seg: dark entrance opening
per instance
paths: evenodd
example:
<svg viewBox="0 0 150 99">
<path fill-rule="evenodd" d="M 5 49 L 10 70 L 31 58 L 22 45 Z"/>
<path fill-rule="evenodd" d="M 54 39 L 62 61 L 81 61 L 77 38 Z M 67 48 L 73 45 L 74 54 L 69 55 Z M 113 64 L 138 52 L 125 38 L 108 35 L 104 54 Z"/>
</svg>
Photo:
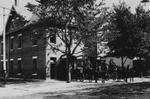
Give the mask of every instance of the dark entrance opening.
<svg viewBox="0 0 150 99">
<path fill-rule="evenodd" d="M 51 79 L 55 79 L 56 67 L 56 58 L 55 57 L 51 57 L 50 60 L 51 60 L 50 69 L 50 74 L 51 72 L 50 76 L 51 74 Z"/>
</svg>

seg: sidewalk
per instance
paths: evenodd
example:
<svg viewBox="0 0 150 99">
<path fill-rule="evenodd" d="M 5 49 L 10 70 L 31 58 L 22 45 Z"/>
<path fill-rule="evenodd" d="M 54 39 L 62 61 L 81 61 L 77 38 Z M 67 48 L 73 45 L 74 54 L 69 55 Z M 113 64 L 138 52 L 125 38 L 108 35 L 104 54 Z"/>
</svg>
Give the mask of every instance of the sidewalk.
<svg viewBox="0 0 150 99">
<path fill-rule="evenodd" d="M 93 83 L 89 83 L 87 80 L 83 82 L 76 82 L 66 83 L 65 81 L 49 80 L 34 80 L 31 82 L 29 81 L 17 83 L 9 83 L 4 86 L 1 86 L 0 89 L 0 99 L 3 97 L 7 97 L 20 96 L 29 95 L 39 93 L 54 93 L 51 95 L 57 95 L 61 93 L 59 92 L 64 92 L 64 95 L 66 91 L 68 92 L 67 94 L 73 95 L 75 93 L 71 93 L 71 91 L 76 90 L 78 90 L 92 88 L 102 87 L 116 85 L 125 84 L 125 82 L 118 82 L 111 80 L 105 82 L 107 83 L 103 84 L 102 85 L 101 81 L 98 81 L 98 83 L 94 83 L 94 80 Z M 150 78 L 135 78 L 135 79 L 134 83 L 141 82 L 150 82 Z"/>
</svg>

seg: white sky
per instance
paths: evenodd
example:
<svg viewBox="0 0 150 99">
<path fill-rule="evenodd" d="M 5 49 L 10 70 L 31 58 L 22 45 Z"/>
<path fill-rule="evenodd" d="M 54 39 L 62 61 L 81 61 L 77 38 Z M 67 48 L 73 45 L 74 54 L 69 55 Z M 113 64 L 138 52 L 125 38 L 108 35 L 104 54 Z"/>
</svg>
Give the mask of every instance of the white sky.
<svg viewBox="0 0 150 99">
<path fill-rule="evenodd" d="M 116 5 L 120 2 L 118 1 L 125 1 L 127 5 L 129 5 L 130 6 L 132 11 L 135 11 L 133 9 L 139 5 L 141 0 L 105 0 L 107 6 L 108 4 L 109 8 L 111 6 L 114 4 Z M 35 3 L 35 1 L 33 0 L 18 0 L 18 8 L 20 9 L 16 9 L 23 15 L 26 16 L 27 20 L 28 19 L 31 17 L 31 13 L 28 12 L 24 6 L 28 3 L 26 2 Z M 3 24 L 3 16 L 2 18 L 3 11 L 1 7 L 5 7 L 10 9 L 14 3 L 15 0 L 0 0 L 0 31 L 2 31 L 3 26 L 2 22 Z M 147 3 L 145 7 L 146 9 L 150 9 L 150 3 Z M 10 11 L 5 12 L 8 14 L 9 12 Z"/>
<path fill-rule="evenodd" d="M 14 5 L 15 1 L 16 0 L 0 0 L 0 31 L 4 30 L 3 29 L 3 11 L 2 7 L 4 7 L 10 9 L 11 9 L 12 5 Z M 22 15 L 27 17 L 28 20 L 30 16 L 31 18 L 31 13 L 29 13 L 29 10 L 28 12 L 24 6 L 28 3 L 26 2 L 35 3 L 35 1 L 33 0 L 18 0 L 18 9 L 16 9 L 21 15 L 22 13 Z M 5 10 L 6 18 L 5 17 L 5 22 L 6 22 L 9 12 L 9 10 Z"/>
<path fill-rule="evenodd" d="M 146 4 L 140 2 L 143 0 L 104 0 L 106 1 L 106 5 L 111 6 L 114 4 L 116 5 L 120 4 L 118 3 L 123 1 L 126 2 L 127 5 L 130 6 L 132 11 L 134 12 L 134 10 L 137 6 L 141 4 L 142 6 L 143 4 L 145 9 L 150 9 L 150 3 L 146 3 Z"/>
</svg>

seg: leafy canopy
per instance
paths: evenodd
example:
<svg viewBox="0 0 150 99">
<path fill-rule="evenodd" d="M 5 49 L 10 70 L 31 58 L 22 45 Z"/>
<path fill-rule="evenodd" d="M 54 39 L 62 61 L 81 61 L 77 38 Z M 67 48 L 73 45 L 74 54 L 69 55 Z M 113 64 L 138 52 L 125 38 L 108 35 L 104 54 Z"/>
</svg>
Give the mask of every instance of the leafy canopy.
<svg viewBox="0 0 150 99">
<path fill-rule="evenodd" d="M 121 5 L 115 6 L 114 5 L 114 10 L 111 16 L 110 22 L 109 25 L 109 29 L 108 46 L 109 46 L 111 51 L 109 52 L 112 54 L 119 57 L 125 57 L 132 58 L 136 56 L 141 56 L 145 54 L 146 47 L 145 43 L 146 43 L 145 37 L 145 33 L 148 33 L 150 28 L 148 23 L 149 21 L 149 12 L 147 12 L 141 7 L 140 6 L 136 8 L 136 13 L 134 14 L 130 11 L 130 7 L 129 7 L 124 3 L 119 4 Z"/>
</svg>

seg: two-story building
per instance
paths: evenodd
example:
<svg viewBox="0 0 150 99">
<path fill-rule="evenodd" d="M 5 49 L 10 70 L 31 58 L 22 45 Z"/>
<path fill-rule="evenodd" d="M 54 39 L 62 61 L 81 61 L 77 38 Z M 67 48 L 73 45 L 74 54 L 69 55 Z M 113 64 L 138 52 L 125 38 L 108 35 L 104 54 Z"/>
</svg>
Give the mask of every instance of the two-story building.
<svg viewBox="0 0 150 99">
<path fill-rule="evenodd" d="M 6 71 L 7 71 L 9 77 L 14 77 L 29 78 L 33 78 L 46 79 L 47 77 L 50 78 L 55 78 L 55 63 L 59 58 L 62 55 L 64 55 L 60 52 L 54 53 L 51 49 L 51 48 L 47 43 L 47 42 L 55 45 L 56 44 L 60 44 L 62 41 L 56 35 L 52 35 L 50 38 L 46 38 L 47 34 L 48 33 L 40 33 L 41 34 L 39 38 L 39 33 L 37 33 L 36 28 L 34 28 L 34 22 L 38 20 L 38 18 L 36 15 L 32 15 L 32 16 L 29 21 L 25 21 L 24 18 L 17 13 L 16 8 L 15 6 L 12 6 L 12 10 L 10 11 L 10 15 L 7 19 L 6 26 L 6 53 L 7 67 Z M 0 58 L 1 62 L 0 69 L 1 73 L 0 74 L 2 74 L 3 66 L 3 40 L 1 35 L 0 42 Z M 77 52 L 79 52 L 81 49 L 82 48 L 77 48 Z M 64 49 L 63 45 L 61 48 L 62 49 Z M 41 31 L 37 31 L 39 32 L 43 32 Z"/>
<path fill-rule="evenodd" d="M 34 16 L 32 16 L 30 21 L 28 22 L 22 19 L 21 21 L 21 17 L 22 18 L 17 12 L 14 6 L 12 6 L 12 11 L 11 9 L 10 15 L 7 20 L 6 27 L 6 59 L 7 63 L 6 70 L 10 78 L 11 77 L 19 77 L 36 78 L 45 79 L 47 73 L 47 76 L 50 76 L 50 68 L 46 67 L 50 65 L 50 61 L 52 63 L 56 61 L 56 55 L 51 53 L 48 51 L 46 42 L 44 41 L 47 39 L 42 39 L 46 37 L 46 33 L 43 33 L 42 37 L 38 38 L 36 31 L 35 33 L 32 27 L 31 29 L 29 23 L 30 22 L 33 20 L 34 20 Z M 3 65 L 3 44 L 2 37 L 1 35 L 0 44 L 1 42 L 0 47 L 1 51 L 0 55 L 1 63 L 1 73 L 2 75 Z M 56 37 L 55 35 L 49 39 L 49 42 L 56 44 Z M 55 75 L 53 74 L 51 74 L 51 75 Z"/>
</svg>

